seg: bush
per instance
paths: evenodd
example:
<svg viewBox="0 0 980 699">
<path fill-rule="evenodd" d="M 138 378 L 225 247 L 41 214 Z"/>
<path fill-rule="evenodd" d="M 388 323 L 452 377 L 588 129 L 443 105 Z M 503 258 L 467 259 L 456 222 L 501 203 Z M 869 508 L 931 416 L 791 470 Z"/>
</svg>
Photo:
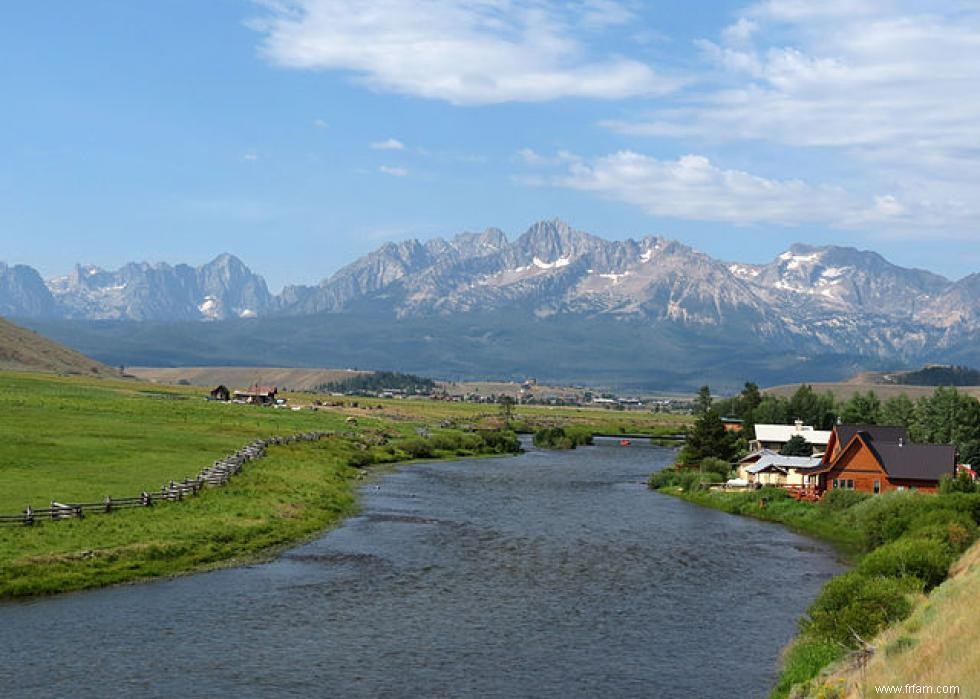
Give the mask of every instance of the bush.
<svg viewBox="0 0 980 699">
<path fill-rule="evenodd" d="M 665 468 L 661 470 L 651 473 L 648 479 L 648 487 L 652 489 L 658 489 L 677 485 L 677 480 L 680 472 L 674 468 Z"/>
<path fill-rule="evenodd" d="M 592 432 L 588 428 L 572 427 L 567 429 L 560 427 L 543 428 L 534 433 L 533 440 L 533 445 L 540 448 L 559 449 L 573 449 L 579 445 L 591 445 L 593 439 Z"/>
<path fill-rule="evenodd" d="M 950 548 L 954 553 L 962 553 L 977 539 L 978 529 L 970 514 L 948 509 L 940 509 L 923 513 L 916 517 L 912 522 L 909 528 L 909 535 L 919 538 L 928 538 L 942 543 Z"/>
<path fill-rule="evenodd" d="M 802 636 L 795 640 L 785 653 L 782 670 L 773 695 L 778 696 L 783 696 L 789 693 L 793 686 L 814 678 L 823 668 L 840 658 L 842 654 L 842 648 L 837 644 L 829 641 L 808 636 Z"/>
<path fill-rule="evenodd" d="M 434 454 L 432 446 L 428 440 L 420 439 L 409 439 L 400 443 L 399 447 L 404 451 L 412 458 L 420 459 L 421 458 L 432 458 Z"/>
<path fill-rule="evenodd" d="M 825 585 L 820 595 L 808 610 L 808 618 L 803 623 L 804 632 L 818 639 L 841 644 L 850 648 L 858 647 L 856 634 L 867 641 L 888 625 L 903 620 L 910 614 L 913 607 L 908 595 L 921 589 L 921 583 L 918 579 L 875 576 L 870 576 L 859 570 L 850 572 L 832 579 Z"/>
<path fill-rule="evenodd" d="M 684 469 L 679 472 L 676 478 L 676 484 L 681 488 L 683 492 L 690 492 L 700 489 L 701 481 L 701 473 L 692 469 Z"/>
<path fill-rule="evenodd" d="M 711 457 L 706 457 L 701 461 L 700 466 L 701 471 L 705 474 L 712 474 L 718 476 L 722 482 L 727 481 L 731 475 L 732 467 L 730 463 L 722 459 Z"/>
<path fill-rule="evenodd" d="M 369 450 L 355 452 L 348 457 L 347 461 L 348 465 L 354 468 L 363 468 L 375 462 L 375 459 Z"/>
<path fill-rule="evenodd" d="M 944 580 L 955 557 L 947 545 L 931 539 L 908 537 L 884 545 L 868 554 L 857 567 L 858 572 L 869 576 L 914 577 L 922 581 L 927 590 L 936 586 Z"/>
<path fill-rule="evenodd" d="M 477 433 L 484 443 L 486 449 L 491 453 L 503 454 L 512 453 L 517 453 L 521 451 L 521 444 L 519 439 L 514 432 L 506 430 L 485 430 Z"/>
<path fill-rule="evenodd" d="M 833 511 L 837 512 L 846 510 L 872 496 L 870 494 L 861 492 L 856 490 L 849 490 L 841 488 L 834 488 L 827 491 L 820 501 L 820 506 Z"/>
</svg>

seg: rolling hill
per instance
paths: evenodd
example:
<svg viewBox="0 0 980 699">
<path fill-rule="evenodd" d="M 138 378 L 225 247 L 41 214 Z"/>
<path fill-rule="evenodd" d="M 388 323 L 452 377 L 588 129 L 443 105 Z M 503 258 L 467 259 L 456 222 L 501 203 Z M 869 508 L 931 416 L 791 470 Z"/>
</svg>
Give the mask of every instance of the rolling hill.
<svg viewBox="0 0 980 699">
<path fill-rule="evenodd" d="M 46 338 L 34 331 L 23 328 L 0 318 L 0 370 L 51 372 L 95 376 L 119 375 L 117 371 L 78 352 Z"/>
</svg>

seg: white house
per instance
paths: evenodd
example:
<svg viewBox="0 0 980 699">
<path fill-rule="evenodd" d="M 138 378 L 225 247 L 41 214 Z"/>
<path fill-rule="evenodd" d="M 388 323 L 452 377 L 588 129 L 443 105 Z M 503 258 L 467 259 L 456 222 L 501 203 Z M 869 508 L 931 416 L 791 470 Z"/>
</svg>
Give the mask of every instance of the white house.
<svg viewBox="0 0 980 699">
<path fill-rule="evenodd" d="M 821 453 L 825 450 L 831 435 L 831 431 L 817 430 L 810 426 L 803 424 L 801 420 L 796 420 L 793 425 L 755 424 L 755 439 L 750 442 L 750 448 L 754 451 L 764 449 L 779 451 L 793 436 L 801 436 L 812 448 L 814 454 Z"/>
</svg>

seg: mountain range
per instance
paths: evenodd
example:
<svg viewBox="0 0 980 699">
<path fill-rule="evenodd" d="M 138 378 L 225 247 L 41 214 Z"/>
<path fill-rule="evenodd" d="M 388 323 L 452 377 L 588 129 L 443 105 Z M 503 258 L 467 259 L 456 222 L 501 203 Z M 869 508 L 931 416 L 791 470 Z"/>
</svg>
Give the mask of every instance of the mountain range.
<svg viewBox="0 0 980 699">
<path fill-rule="evenodd" d="M 270 293 L 263 279 L 232 255 L 224 254 L 201 266 L 131 263 L 114 272 L 80 264 L 66 277 L 44 280 L 32 267 L 0 265 L 0 313 L 46 329 L 100 359 L 131 363 L 187 363 L 229 362 L 327 365 L 328 360 L 369 366 L 357 357 L 383 362 L 374 366 L 468 377 L 565 371 L 553 361 L 555 346 L 582 359 L 562 364 L 575 368 L 613 358 L 621 364 L 621 377 L 698 375 L 705 363 L 752 362 L 757 367 L 840 367 L 841 376 L 855 369 L 899 366 L 925 361 L 974 361 L 980 333 L 980 273 L 955 281 L 930 272 L 893 265 L 877 253 L 847 247 L 794 245 L 766 265 L 717 260 L 676 241 L 657 237 L 612 242 L 574 229 L 559 220 L 538 222 L 512 241 L 498 228 L 441 239 L 387 243 L 314 286 L 287 286 L 278 296 Z M 222 349 L 206 343 L 216 324 L 246 346 Z M 506 347 L 515 328 L 522 328 L 509 356 L 487 348 L 496 341 Z M 183 336 L 185 344 L 168 349 L 167 331 Z M 143 336 L 142 344 L 118 341 L 132 335 Z M 587 378 L 572 372 L 555 378 Z"/>
</svg>

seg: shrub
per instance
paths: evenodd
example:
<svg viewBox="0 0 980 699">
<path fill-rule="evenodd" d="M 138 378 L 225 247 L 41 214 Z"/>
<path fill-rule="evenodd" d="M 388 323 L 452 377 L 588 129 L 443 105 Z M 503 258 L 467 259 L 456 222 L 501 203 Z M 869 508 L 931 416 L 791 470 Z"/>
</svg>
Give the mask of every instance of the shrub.
<svg viewBox="0 0 980 699">
<path fill-rule="evenodd" d="M 978 492 L 978 486 L 966 472 L 961 471 L 956 477 L 946 475 L 940 480 L 939 491 L 942 494 L 959 493 L 973 493 Z"/>
<path fill-rule="evenodd" d="M 825 585 L 820 595 L 808 610 L 808 618 L 803 623 L 804 631 L 816 638 L 854 648 L 858 643 L 855 633 L 867 641 L 886 626 L 906 618 L 912 610 L 912 603 L 909 598 L 910 593 L 921 590 L 921 582 L 913 578 L 870 576 L 859 570 L 850 572 L 832 579 Z"/>
<path fill-rule="evenodd" d="M 680 486 L 683 492 L 689 492 L 700 489 L 701 481 L 701 474 L 697 471 L 689 469 L 680 470 L 676 478 L 676 485 Z"/>
<path fill-rule="evenodd" d="M 722 459 L 711 457 L 707 457 L 701 460 L 700 468 L 703 473 L 717 475 L 722 482 L 727 480 L 731 475 L 732 467 L 730 463 Z"/>
<path fill-rule="evenodd" d="M 648 479 L 648 487 L 652 489 L 657 489 L 677 485 L 677 480 L 680 472 L 674 468 L 665 468 L 661 470 L 651 473 Z"/>
<path fill-rule="evenodd" d="M 827 491 L 820 502 L 820 506 L 833 511 L 844 511 L 872 496 L 870 494 L 861 492 L 856 490 L 849 490 L 841 488 L 835 488 Z"/>
<path fill-rule="evenodd" d="M 775 689 L 773 696 L 785 696 L 793 686 L 814 678 L 823 668 L 840 658 L 842 654 L 842 648 L 837 644 L 829 641 L 808 636 L 801 636 L 792 643 L 785 653 L 781 674 Z"/>
<path fill-rule="evenodd" d="M 363 468 L 375 462 L 375 459 L 369 450 L 355 452 L 350 455 L 347 460 L 348 465 L 355 468 Z"/>
<path fill-rule="evenodd" d="M 400 443 L 399 447 L 404 451 L 412 458 L 433 458 L 433 449 L 431 444 L 428 440 L 420 439 L 409 439 Z"/>
<path fill-rule="evenodd" d="M 857 567 L 858 572 L 870 576 L 879 576 L 900 577 L 911 576 L 921 580 L 928 590 L 941 583 L 947 576 L 949 568 L 955 557 L 948 546 L 932 539 L 908 537 L 884 545 L 868 554 Z"/>
<path fill-rule="evenodd" d="M 504 454 L 511 453 L 517 453 L 521 451 L 521 444 L 519 439 L 514 432 L 507 430 L 484 430 L 477 433 L 488 451 L 492 453 Z"/>
<path fill-rule="evenodd" d="M 978 529 L 972 518 L 968 513 L 945 509 L 940 509 L 920 514 L 911 522 L 908 535 L 920 538 L 928 538 L 947 545 L 951 550 L 957 553 L 962 553 L 977 539 Z"/>
<path fill-rule="evenodd" d="M 543 428 L 534 433 L 532 442 L 537 448 L 554 449 L 565 449 L 574 448 L 575 444 L 566 434 L 565 430 L 560 427 L 555 427 L 551 428 Z"/>
</svg>

